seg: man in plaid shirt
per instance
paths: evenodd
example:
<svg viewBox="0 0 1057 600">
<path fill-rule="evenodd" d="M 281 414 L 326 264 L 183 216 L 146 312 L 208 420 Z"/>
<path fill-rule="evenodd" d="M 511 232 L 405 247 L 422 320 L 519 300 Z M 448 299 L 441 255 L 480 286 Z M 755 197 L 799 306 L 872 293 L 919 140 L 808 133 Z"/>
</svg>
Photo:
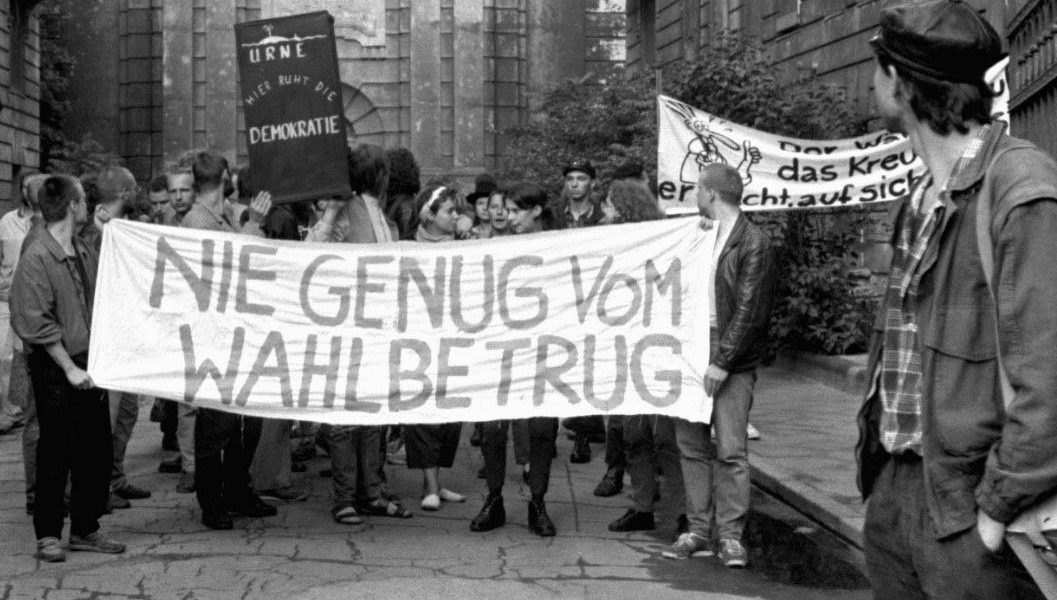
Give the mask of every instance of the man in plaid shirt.
<svg viewBox="0 0 1057 600">
<path fill-rule="evenodd" d="M 1003 541 L 1006 523 L 1057 488 L 1057 307 L 1057 279 L 1052 275 L 1057 259 L 1057 163 L 1029 143 L 1011 137 L 991 117 L 992 93 L 984 74 L 1003 57 L 1001 37 L 970 5 L 954 0 L 931 0 L 890 6 L 882 12 L 880 33 L 870 42 L 877 60 L 874 78 L 876 104 L 888 130 L 905 133 L 928 170 L 908 197 L 894 203 L 893 257 L 887 289 L 875 327 L 868 368 L 872 379 L 859 420 L 859 486 L 868 503 L 864 532 L 864 548 L 875 598 L 1031 598 L 1043 596 Z M 983 269 L 978 224 L 991 230 L 997 307 Z M 1003 366 L 1017 394 L 1006 410 L 998 377 Z"/>
</svg>

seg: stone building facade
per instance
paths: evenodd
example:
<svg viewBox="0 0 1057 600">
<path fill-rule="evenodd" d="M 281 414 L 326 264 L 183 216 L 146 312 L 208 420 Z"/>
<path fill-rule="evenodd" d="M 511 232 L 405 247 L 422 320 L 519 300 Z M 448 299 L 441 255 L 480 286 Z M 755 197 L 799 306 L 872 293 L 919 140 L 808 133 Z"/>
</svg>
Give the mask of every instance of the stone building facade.
<svg viewBox="0 0 1057 600">
<path fill-rule="evenodd" d="M 726 32 L 760 40 L 770 52 L 785 81 L 839 86 L 865 114 L 871 114 L 873 105 L 872 84 L 874 61 L 867 42 L 876 33 L 884 0 L 627 0 L 628 34 L 627 63 L 628 69 L 659 69 L 662 74 L 681 59 L 694 57 L 717 36 Z M 1009 11 L 1002 0 L 969 0 L 1000 32 L 1004 29 Z M 1009 4 L 1040 4 L 1032 0 L 1014 0 Z"/>
<path fill-rule="evenodd" d="M 67 128 L 71 138 L 87 133 L 122 155 L 138 177 L 145 179 L 185 149 L 209 147 L 241 162 L 247 154 L 238 88 L 233 26 L 238 22 L 326 9 L 334 16 L 345 110 L 351 140 L 411 148 L 427 176 L 444 172 L 468 181 L 483 170 L 492 169 L 509 142 L 500 132 L 525 121 L 535 99 L 548 88 L 567 78 L 601 81 L 619 75 L 624 59 L 625 2 L 621 0 L 364 0 L 354 3 L 338 0 L 81 0 L 66 36 L 79 61 L 74 83 L 77 102 Z"/>
<path fill-rule="evenodd" d="M 1057 156 L 1057 0 L 1011 0 L 1007 26 L 1010 56 L 1009 80 L 1011 88 L 1010 114 L 1015 134 L 1029 139 L 1052 154 Z"/>
<path fill-rule="evenodd" d="M 39 0 L 0 0 L 0 213 L 17 207 L 17 193 L 12 184 L 22 169 L 37 169 L 39 165 L 39 146 L 40 51 L 38 33 L 39 24 L 33 10 Z"/>
</svg>

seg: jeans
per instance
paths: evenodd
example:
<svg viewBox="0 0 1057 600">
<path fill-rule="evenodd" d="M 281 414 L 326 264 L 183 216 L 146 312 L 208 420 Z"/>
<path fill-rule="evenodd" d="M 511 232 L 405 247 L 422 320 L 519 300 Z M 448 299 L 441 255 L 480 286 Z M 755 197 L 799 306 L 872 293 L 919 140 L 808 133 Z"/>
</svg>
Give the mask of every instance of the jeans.
<svg viewBox="0 0 1057 600">
<path fill-rule="evenodd" d="M 99 389 L 79 390 L 69 385 L 64 372 L 43 349 L 37 349 L 29 356 L 29 363 L 40 430 L 37 452 L 34 527 L 37 539 L 48 537 L 62 537 L 66 483 L 68 479 L 72 480 L 70 499 L 71 535 L 84 536 L 99 530 L 99 518 L 104 512 L 109 496 L 109 476 L 112 449 L 108 405 L 105 391 Z"/>
<path fill-rule="evenodd" d="M 18 399 L 12 397 L 10 386 L 10 382 L 13 364 L 15 336 L 10 324 L 10 307 L 7 300 L 1 300 L 0 305 L 0 419 L 8 418 L 14 421 L 21 417 L 22 407 Z"/>
<path fill-rule="evenodd" d="M 261 419 L 257 417 L 247 417 L 211 409 L 198 408 L 195 425 L 195 484 L 197 499 L 204 515 L 219 515 L 228 505 L 237 505 L 251 495 L 249 469 L 261 432 Z"/>
<path fill-rule="evenodd" d="M 663 472 L 666 491 L 663 497 L 674 505 L 679 513 L 685 511 L 686 498 L 679 450 L 676 442 L 673 418 L 661 415 L 630 415 L 624 417 L 623 440 L 626 452 L 627 468 L 633 489 L 632 493 L 633 509 L 642 512 L 654 512 L 657 487 L 656 475 L 659 467 Z"/>
<path fill-rule="evenodd" d="M 558 418 L 534 417 L 526 420 L 529 439 L 529 485 L 532 497 L 537 500 L 542 499 L 548 488 L 551 464 L 556 454 L 556 440 L 558 429 Z M 484 422 L 481 449 L 484 460 L 484 469 L 489 492 L 493 494 L 500 494 L 504 485 L 506 464 L 508 431 L 508 420 Z"/>
<path fill-rule="evenodd" d="M 261 491 L 285 488 L 291 486 L 291 457 L 290 442 L 292 421 L 283 419 L 264 419 L 261 430 L 260 440 L 253 458 L 250 471 L 254 489 Z"/>
<path fill-rule="evenodd" d="M 354 504 L 365 504 L 381 497 L 382 482 L 378 474 L 380 467 L 380 461 L 384 461 L 384 455 L 381 450 L 382 438 L 381 428 L 376 426 L 355 426 L 331 425 L 328 432 L 329 450 L 332 468 L 333 497 L 335 506 L 349 503 Z"/>
<path fill-rule="evenodd" d="M 26 498 L 27 506 L 33 505 L 35 497 L 35 491 L 37 456 L 37 447 L 40 434 L 35 401 L 32 386 L 30 379 L 27 354 L 22 351 L 16 350 L 12 360 L 11 383 L 9 388 L 15 401 L 19 403 L 23 411 L 24 423 L 22 434 L 22 448 L 24 467 Z"/>
<path fill-rule="evenodd" d="M 741 539 L 750 500 L 750 485 L 746 431 L 756 375 L 754 370 L 730 374 L 714 397 L 711 424 L 675 419 L 675 429 L 687 499 L 687 513 L 690 531 L 708 538 L 712 532 L 711 523 L 714 517 L 719 539 Z M 710 433 L 713 426 L 715 430 L 715 438 Z"/>
<path fill-rule="evenodd" d="M 924 495 L 924 478 L 921 458 L 911 454 L 892 458 L 886 463 L 877 479 L 868 502 L 864 527 L 864 551 L 874 596 L 878 600 L 915 600 L 920 599 L 947 600 L 1044 598 L 1007 544 L 994 554 L 984 546 L 975 527 L 938 541 L 932 533 L 929 511 Z"/>
<path fill-rule="evenodd" d="M 112 462 L 110 484 L 112 489 L 118 489 L 128 484 L 124 470 L 124 463 L 126 451 L 139 412 L 139 396 L 130 393 L 111 391 L 109 395 L 109 410 L 112 432 Z"/>
<path fill-rule="evenodd" d="M 196 470 L 195 468 L 196 408 L 190 405 L 180 402 L 178 406 L 177 438 L 180 449 L 182 467 L 184 472 L 194 474 Z"/>
</svg>

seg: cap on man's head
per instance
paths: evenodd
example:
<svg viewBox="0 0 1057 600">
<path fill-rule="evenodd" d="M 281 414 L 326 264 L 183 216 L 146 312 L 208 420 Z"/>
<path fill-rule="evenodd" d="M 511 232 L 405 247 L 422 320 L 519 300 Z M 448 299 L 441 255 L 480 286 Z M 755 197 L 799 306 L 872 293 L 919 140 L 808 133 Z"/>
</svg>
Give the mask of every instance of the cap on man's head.
<svg viewBox="0 0 1057 600">
<path fill-rule="evenodd" d="M 869 42 L 876 54 L 892 63 L 898 68 L 920 75 L 947 82 L 977 84 L 983 83 L 986 71 L 1005 56 L 1002 50 L 1002 39 L 990 24 L 969 4 L 960 0 L 930 0 L 925 2 L 901 3 L 887 7 L 882 11 L 880 32 Z"/>
<path fill-rule="evenodd" d="M 112 166 L 101 170 L 93 182 L 99 192 L 99 202 L 106 204 L 120 200 L 130 200 L 138 189 L 138 185 L 133 175 L 126 167 Z"/>
<path fill-rule="evenodd" d="M 590 161 L 585 159 L 575 159 L 565 166 L 562 171 L 563 176 L 568 175 L 568 173 L 575 171 L 583 172 L 593 179 L 596 177 L 596 173 L 595 169 Z"/>
</svg>

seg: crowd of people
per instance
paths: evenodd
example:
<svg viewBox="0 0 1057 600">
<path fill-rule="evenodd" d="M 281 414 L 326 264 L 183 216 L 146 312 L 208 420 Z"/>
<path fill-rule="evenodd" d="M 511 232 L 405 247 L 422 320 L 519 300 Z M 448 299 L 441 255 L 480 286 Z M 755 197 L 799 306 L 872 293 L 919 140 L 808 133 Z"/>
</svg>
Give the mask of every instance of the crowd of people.
<svg viewBox="0 0 1057 600">
<path fill-rule="evenodd" d="M 664 218 L 642 165 L 630 162 L 616 170 L 602 195 L 595 167 L 587 160 L 574 160 L 562 169 L 563 189 L 556 199 L 531 182 L 498 183 L 490 174 L 480 174 L 466 195 L 452 178 L 434 178 L 423 185 L 415 157 L 407 149 L 360 145 L 349 152 L 350 197 L 274 205 L 269 192 L 255 189 L 247 168 L 232 168 L 223 156 L 207 151 L 188 152 L 142 190 L 128 169 L 114 165 L 78 178 L 61 174 L 23 174 L 18 185 L 22 205 L 0 224 L 18 223 L 2 240 L 10 303 L 13 358 L 7 379 L 33 381 L 4 398 L 19 399 L 11 415 L 25 421 L 26 511 L 34 517 L 39 559 L 65 560 L 65 549 L 122 552 L 125 546 L 100 533 L 99 516 L 152 494 L 125 477 L 123 457 L 139 415 L 139 395 L 97 389 L 85 371 L 94 284 L 103 230 L 109 220 L 127 218 L 162 225 L 238 233 L 266 238 L 330 243 L 451 242 Z M 422 475 L 421 511 L 438 511 L 446 503 L 464 503 L 467 496 L 444 485 L 443 471 L 453 466 L 463 425 L 343 426 L 258 418 L 165 400 L 155 400 L 150 417 L 159 423 L 162 447 L 173 454 L 158 464 L 159 472 L 177 474 L 176 492 L 196 494 L 202 524 L 216 530 L 232 529 L 234 515 L 262 518 L 277 514 L 276 503 L 305 501 L 308 491 L 293 485 L 292 473 L 305 469 L 304 460 L 323 451 L 330 457 L 331 515 L 336 523 L 354 525 L 372 517 L 409 518 L 413 513 L 388 485 L 385 464 L 402 464 Z M 677 559 L 712 552 L 712 504 L 723 508 L 720 553 L 728 566 L 745 566 L 748 557 L 739 540 L 748 506 L 746 434 L 748 403 L 742 402 L 733 421 L 716 421 L 715 434 L 730 437 L 719 457 L 739 473 L 736 492 L 712 495 L 705 442 L 711 436 L 708 426 L 690 435 L 696 445 L 682 466 L 674 419 L 655 416 L 568 419 L 566 425 L 576 440 L 571 462 L 590 461 L 590 439 L 606 444 L 606 471 L 595 493 L 607 497 L 621 492 L 626 468 L 636 491 L 633 507 L 609 525 L 611 532 L 652 530 L 660 481 L 679 514 L 676 540 L 663 554 Z M 529 529 L 542 537 L 557 534 L 545 502 L 559 427 L 558 418 L 475 423 L 469 442 L 481 450 L 487 496 L 469 529 L 488 532 L 507 522 L 503 498 L 509 432 L 513 432 L 515 456 L 531 494 L 527 512 Z M 736 171 L 717 164 L 702 172 L 702 213 L 714 221 L 723 239 L 760 241 L 736 247 L 739 261 L 743 250 L 770 257 L 766 237 L 740 216 L 741 180 Z M 748 297 L 761 306 L 753 323 L 735 326 L 745 348 L 761 347 L 774 279 L 769 257 L 756 267 L 766 272 Z M 728 354 L 725 370 L 751 372 L 759 357 Z M 733 319 L 735 291 L 726 294 L 732 304 L 712 315 L 713 327 Z M 64 514 L 70 514 L 70 543 L 61 544 Z M 683 485 L 684 468 L 696 468 L 702 478 Z M 725 278 L 719 286 L 740 285 Z"/>
<path fill-rule="evenodd" d="M 873 90 L 887 129 L 906 134 L 928 171 L 908 197 L 893 203 L 893 262 L 872 340 L 857 454 L 860 488 L 867 503 L 864 539 L 871 584 L 877 598 L 1036 598 L 1039 590 L 1002 540 L 1010 521 L 1057 489 L 1057 353 L 1057 282 L 1052 273 L 1057 261 L 1057 162 L 992 121 L 985 72 L 1003 57 L 1001 37 L 971 7 L 955 0 L 937 0 L 888 7 L 872 46 L 876 61 Z M 3 427 L 23 420 L 27 511 L 33 518 L 40 560 L 64 561 L 66 549 L 118 553 L 125 547 L 100 532 L 99 519 L 106 511 L 151 494 L 126 478 L 122 460 L 140 406 L 137 396 L 97 389 L 85 370 L 100 233 L 111 218 L 135 218 L 166 225 L 326 243 L 452 242 L 663 218 L 641 165 L 630 163 L 616 171 L 601 197 L 598 174 L 589 160 L 574 160 L 562 168 L 563 190 L 556 199 L 532 181 L 501 184 L 482 174 L 466 196 L 452 180 L 439 178 L 422 185 L 415 159 L 409 151 L 361 144 L 349 152 L 350 197 L 276 206 L 267 191 L 255 190 L 245 168 L 233 169 L 215 152 L 192 152 L 151 183 L 143 195 L 128 170 L 113 166 L 79 180 L 64 174 L 23 174 L 17 187 L 22 206 L 0 219 L 0 303 L 4 369 Z M 571 462 L 591 461 L 591 441 L 604 442 L 606 467 L 595 494 L 617 495 L 629 472 L 633 505 L 608 525 L 615 532 L 655 529 L 658 498 L 678 506 L 677 537 L 661 551 L 667 559 L 717 555 L 728 567 L 745 567 L 749 556 L 742 539 L 749 502 L 747 443 L 756 367 L 763 357 L 776 275 L 771 240 L 741 213 L 742 179 L 736 170 L 719 163 L 702 166 L 696 192 L 703 226 L 717 232 L 709 270 L 711 351 L 703 382 L 714 401 L 712 413 L 695 422 L 652 415 L 567 420 L 575 439 Z M 158 470 L 181 474 L 176 490 L 197 495 L 202 523 L 213 529 L 232 529 L 232 514 L 263 518 L 277 513 L 272 502 L 304 500 L 306 493 L 291 484 L 291 475 L 314 452 L 328 452 L 333 490 L 331 516 L 339 524 L 358 524 L 366 518 L 413 516 L 386 481 L 385 463 L 401 463 L 422 474 L 421 511 L 436 511 L 467 496 L 444 485 L 463 431 L 460 423 L 391 427 L 294 424 L 159 400 L 151 414 L 161 423 L 162 445 L 174 453 Z M 529 488 L 528 527 L 541 537 L 557 534 L 545 501 L 560 423 L 554 417 L 475 423 L 469 441 L 481 449 L 487 497 L 468 528 L 481 532 L 503 527 L 508 437 Z M 61 542 L 66 513 L 71 518 L 68 546 Z M 308 445 L 292 445 L 295 426 Z"/>
</svg>

